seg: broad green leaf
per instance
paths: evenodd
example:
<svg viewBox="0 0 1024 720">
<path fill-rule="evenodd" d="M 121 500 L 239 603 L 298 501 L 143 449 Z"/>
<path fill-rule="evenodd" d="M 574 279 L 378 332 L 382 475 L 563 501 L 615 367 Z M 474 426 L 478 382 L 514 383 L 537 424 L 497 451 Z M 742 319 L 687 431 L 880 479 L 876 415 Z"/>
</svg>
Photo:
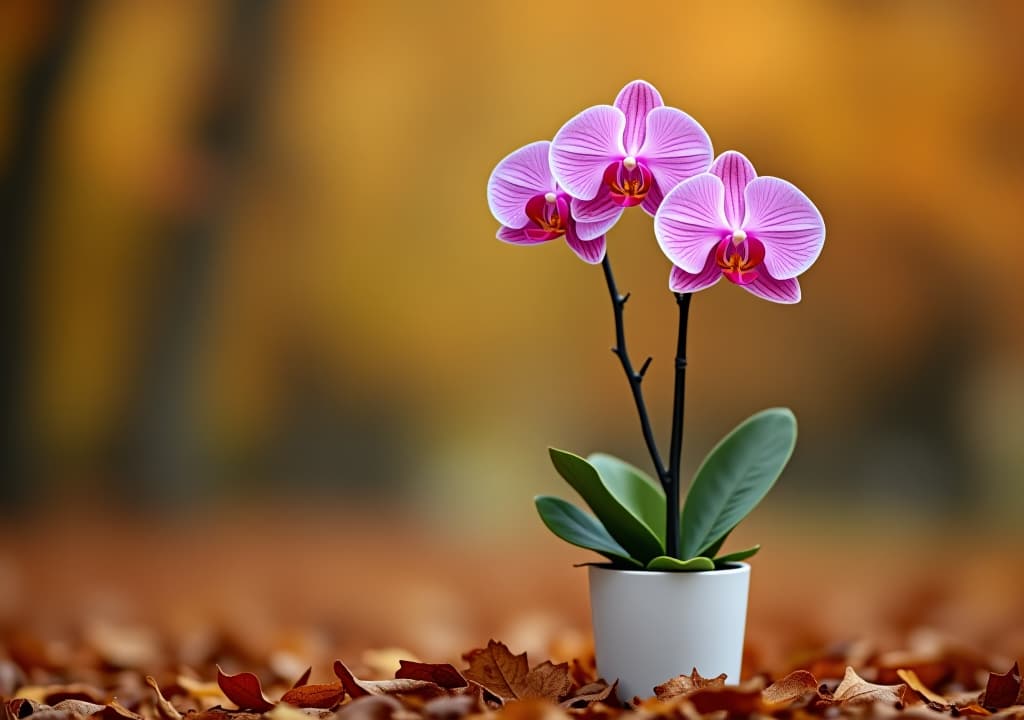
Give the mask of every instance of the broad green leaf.
<svg viewBox="0 0 1024 720">
<path fill-rule="evenodd" d="M 707 456 L 698 471 L 687 496 L 682 513 L 682 528 L 681 553 L 683 557 L 694 556 L 724 537 L 759 503 L 774 484 L 791 456 L 796 440 L 796 419 L 788 408 L 772 408 L 753 415 L 734 429 Z"/>
<path fill-rule="evenodd" d="M 757 553 L 762 546 L 759 544 L 752 547 L 713 558 L 716 565 L 724 563 L 741 561 L 751 557 Z"/>
<path fill-rule="evenodd" d="M 647 570 L 688 572 L 714 570 L 716 564 L 710 558 L 704 557 L 696 557 L 686 560 L 681 560 L 664 555 L 655 558 L 648 562 L 646 568 Z"/>
<path fill-rule="evenodd" d="M 563 499 L 550 496 L 536 496 L 535 505 L 544 524 L 557 536 L 573 545 L 598 552 L 613 561 L 619 561 L 642 568 L 640 563 L 630 558 L 628 552 L 612 538 L 596 518 Z"/>
<path fill-rule="evenodd" d="M 725 542 L 729 535 L 735 527 L 729 529 L 725 534 L 712 544 L 702 550 L 702 555 L 714 558 L 718 553 Z"/>
<path fill-rule="evenodd" d="M 651 528 L 664 545 L 665 540 L 666 510 L 666 501 L 663 489 L 646 473 L 624 461 L 611 455 L 597 453 L 589 456 L 587 460 L 598 472 L 602 481 L 616 499 L 634 515 Z"/>
<path fill-rule="evenodd" d="M 585 501 L 608 532 L 627 552 L 629 556 L 642 563 L 664 553 L 664 547 L 654 531 L 642 520 L 633 515 L 610 491 L 604 484 L 596 468 L 581 457 L 571 453 L 553 448 L 548 448 L 551 459 L 557 471 Z"/>
</svg>

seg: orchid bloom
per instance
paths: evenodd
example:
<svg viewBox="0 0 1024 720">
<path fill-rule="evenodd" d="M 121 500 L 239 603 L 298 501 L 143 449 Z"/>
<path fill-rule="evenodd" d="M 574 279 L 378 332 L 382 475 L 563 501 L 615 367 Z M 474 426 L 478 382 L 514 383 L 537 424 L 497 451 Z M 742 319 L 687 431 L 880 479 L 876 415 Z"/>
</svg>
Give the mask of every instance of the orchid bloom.
<svg viewBox="0 0 1024 720">
<path fill-rule="evenodd" d="M 691 293 L 713 286 L 722 276 L 753 294 L 776 303 L 797 303 L 802 293 L 796 277 L 812 265 L 822 251 L 826 230 L 821 214 L 806 195 L 789 182 L 775 177 L 758 177 L 751 162 L 739 152 L 728 151 L 716 159 L 709 172 L 688 179 L 670 191 L 663 201 L 655 217 L 655 233 L 662 250 L 674 264 L 670 277 L 669 288 L 678 293 Z"/>
<path fill-rule="evenodd" d="M 707 170 L 713 156 L 711 140 L 703 128 L 690 116 L 678 109 L 665 106 L 658 91 L 646 81 L 636 80 L 625 86 L 619 93 L 613 105 L 600 105 L 588 108 L 571 119 L 558 131 L 552 143 L 551 168 L 557 181 L 573 198 L 571 205 L 580 238 L 589 239 L 603 236 L 618 220 L 625 208 L 638 205 L 653 216 L 665 193 L 684 180 Z"/>
<path fill-rule="evenodd" d="M 550 141 L 539 141 L 527 145 L 511 153 L 496 166 L 489 179 L 487 190 L 489 206 L 493 215 L 502 225 L 497 234 L 498 239 L 512 244 L 529 245 L 543 243 L 563 236 L 572 251 L 586 263 L 597 264 L 604 259 L 606 246 L 603 234 L 583 240 L 578 236 L 576 224 L 570 209 L 570 196 L 562 190 L 551 174 L 549 162 Z"/>
</svg>

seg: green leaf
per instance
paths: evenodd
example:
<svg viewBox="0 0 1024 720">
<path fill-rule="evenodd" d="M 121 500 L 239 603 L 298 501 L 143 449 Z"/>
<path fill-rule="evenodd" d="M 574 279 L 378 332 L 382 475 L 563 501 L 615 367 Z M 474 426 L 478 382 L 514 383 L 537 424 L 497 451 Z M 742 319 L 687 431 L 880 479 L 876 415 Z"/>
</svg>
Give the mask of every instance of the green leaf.
<svg viewBox="0 0 1024 720">
<path fill-rule="evenodd" d="M 791 456 L 796 440 L 796 419 L 788 408 L 772 408 L 753 415 L 734 429 L 707 456 L 698 471 L 686 499 L 682 513 L 681 555 L 685 557 L 700 554 L 711 545 L 724 538 L 763 498 L 774 484 Z"/>
<path fill-rule="evenodd" d="M 715 569 L 715 563 L 710 558 L 704 557 L 696 557 L 686 560 L 681 560 L 667 556 L 662 555 L 651 560 L 646 566 L 646 570 L 663 571 L 674 571 L 681 572 L 706 571 Z"/>
<path fill-rule="evenodd" d="M 738 562 L 754 556 L 760 549 L 762 545 L 759 544 L 743 550 L 737 551 L 721 556 L 713 558 L 716 565 L 731 562 Z"/>
<path fill-rule="evenodd" d="M 613 561 L 620 561 L 641 568 L 642 564 L 630 558 L 628 552 L 612 538 L 596 518 L 563 499 L 550 496 L 537 496 L 534 500 L 541 519 L 552 533 L 573 545 L 598 552 Z"/>
<path fill-rule="evenodd" d="M 618 458 L 606 454 L 596 453 L 588 456 L 587 460 L 598 472 L 603 483 L 618 501 L 652 530 L 664 545 L 665 540 L 666 510 L 666 500 L 662 486 L 641 470 Z"/>
<path fill-rule="evenodd" d="M 553 448 L 548 448 L 551 459 L 557 471 L 585 501 L 611 536 L 627 551 L 629 556 L 642 563 L 664 553 L 664 546 L 655 533 L 646 523 L 632 514 L 611 492 L 604 484 L 596 468 L 581 457 L 571 453 Z"/>
</svg>

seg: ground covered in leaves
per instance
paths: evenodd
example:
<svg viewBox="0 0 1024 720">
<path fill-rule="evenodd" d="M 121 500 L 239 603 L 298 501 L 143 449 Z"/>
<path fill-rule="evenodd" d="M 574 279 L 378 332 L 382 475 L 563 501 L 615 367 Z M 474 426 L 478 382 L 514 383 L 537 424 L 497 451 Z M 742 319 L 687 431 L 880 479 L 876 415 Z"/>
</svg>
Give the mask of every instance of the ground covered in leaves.
<svg viewBox="0 0 1024 720">
<path fill-rule="evenodd" d="M 1012 544 L 998 545 L 988 540 L 951 545 L 864 542 L 856 554 L 816 537 L 812 559 L 806 538 L 792 544 L 779 537 L 755 568 L 742 683 L 736 686 L 692 672 L 667 678 L 645 698 L 627 698 L 597 675 L 587 629 L 585 573 L 570 566 L 583 557 L 559 545 L 515 547 L 434 541 L 420 545 L 367 524 L 324 536 L 325 521 L 290 524 L 278 518 L 272 538 L 261 532 L 272 523 L 249 523 L 257 532 L 195 524 L 166 544 L 157 529 L 99 530 L 60 534 L 43 524 L 0 539 L 0 720 L 347 720 L 433 720 L 470 717 L 521 719 L 755 717 L 1024 717 L 1024 693 L 1016 660 L 1024 647 L 1021 562 Z M 493 572 L 495 555 L 503 558 L 501 572 Z"/>
</svg>

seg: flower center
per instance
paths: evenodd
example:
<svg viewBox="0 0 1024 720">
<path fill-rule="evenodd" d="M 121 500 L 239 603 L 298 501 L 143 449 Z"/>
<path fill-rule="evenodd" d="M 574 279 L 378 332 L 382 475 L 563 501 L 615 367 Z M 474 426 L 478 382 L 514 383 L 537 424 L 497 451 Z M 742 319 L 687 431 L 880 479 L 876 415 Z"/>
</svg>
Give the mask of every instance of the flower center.
<svg viewBox="0 0 1024 720">
<path fill-rule="evenodd" d="M 729 234 L 721 240 L 716 249 L 716 261 L 724 276 L 733 283 L 740 285 L 747 285 L 754 281 L 760 274 L 757 270 L 764 258 L 765 252 L 764 246 L 757 238 L 748 236 L 742 229 Z"/>
<path fill-rule="evenodd" d="M 532 224 L 525 229 L 528 235 L 539 241 L 554 239 L 564 234 L 568 215 L 568 199 L 553 192 L 549 192 L 542 195 L 536 195 L 527 202 L 526 213 Z"/>
<path fill-rule="evenodd" d="M 604 174 L 604 180 L 610 192 L 611 198 L 618 206 L 629 207 L 640 204 L 651 189 L 653 182 L 653 176 L 647 168 L 630 155 L 622 161 L 611 163 L 607 168 Z"/>
</svg>

